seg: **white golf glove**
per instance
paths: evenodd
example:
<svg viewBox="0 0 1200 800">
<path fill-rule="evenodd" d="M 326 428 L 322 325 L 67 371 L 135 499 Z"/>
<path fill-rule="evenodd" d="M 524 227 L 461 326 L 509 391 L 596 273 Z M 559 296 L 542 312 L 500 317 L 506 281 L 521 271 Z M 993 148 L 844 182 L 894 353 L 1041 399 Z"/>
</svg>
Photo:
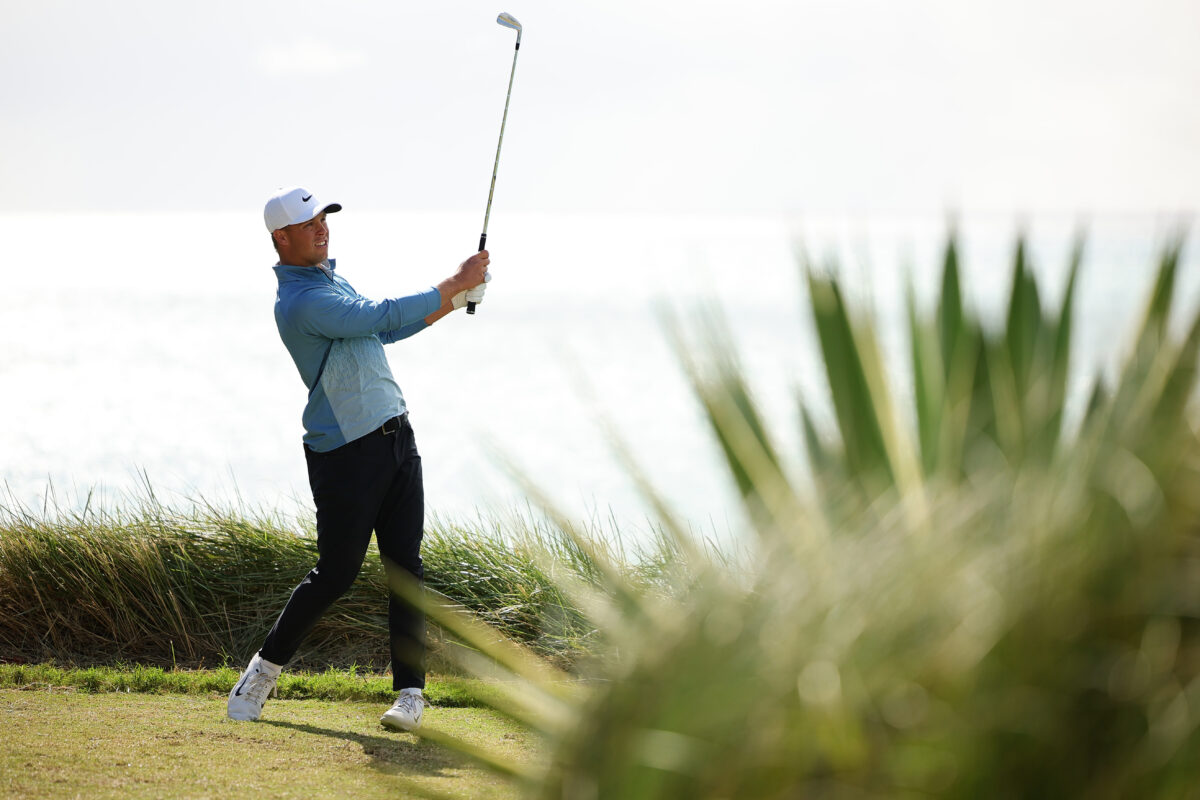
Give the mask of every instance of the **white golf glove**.
<svg viewBox="0 0 1200 800">
<path fill-rule="evenodd" d="M 484 283 L 479 285 L 472 289 L 466 291 L 465 294 L 466 301 L 472 302 L 477 304 L 482 302 L 486 288 L 487 283 L 491 280 L 492 277 L 489 272 L 484 275 Z"/>
<path fill-rule="evenodd" d="M 467 304 L 467 289 L 458 293 L 452 297 L 452 307 L 456 310 L 465 307 Z"/>
</svg>

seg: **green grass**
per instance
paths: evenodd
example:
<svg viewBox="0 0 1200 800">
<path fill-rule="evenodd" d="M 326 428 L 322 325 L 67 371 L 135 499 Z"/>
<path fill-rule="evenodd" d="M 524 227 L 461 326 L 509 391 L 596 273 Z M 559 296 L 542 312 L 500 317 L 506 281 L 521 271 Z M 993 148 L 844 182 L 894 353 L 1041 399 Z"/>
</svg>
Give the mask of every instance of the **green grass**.
<svg viewBox="0 0 1200 800">
<path fill-rule="evenodd" d="M 87 693 L 133 692 L 139 693 L 199 695 L 228 693 L 240 675 L 240 671 L 229 667 L 204 670 L 165 670 L 160 667 L 142 665 L 79 667 L 62 667 L 51 664 L 0 664 L 0 688 L 59 690 L 66 689 Z M 390 677 L 331 668 L 322 672 L 307 672 L 288 669 L 281 676 L 277 685 L 277 697 L 284 699 L 307 699 L 368 702 L 390 704 L 395 698 Z M 491 688 L 479 680 L 452 676 L 430 676 L 424 693 L 429 702 L 440 707 L 480 707 Z"/>
<path fill-rule="evenodd" d="M 223 694 L 158 694 L 0 689 L 0 716 L 4 724 L 0 754 L 0 797 L 46 799 L 228 798 L 232 797 L 397 799 L 421 797 L 510 798 L 517 796 L 501 780 L 450 751 L 415 736 L 387 731 L 377 721 L 386 705 L 358 701 L 270 700 L 259 723 L 236 723 L 225 718 Z M 427 711 L 424 725 L 475 744 L 501 749 L 514 763 L 535 763 L 536 749 L 529 735 L 496 713 L 476 708 L 438 707 Z"/>
</svg>

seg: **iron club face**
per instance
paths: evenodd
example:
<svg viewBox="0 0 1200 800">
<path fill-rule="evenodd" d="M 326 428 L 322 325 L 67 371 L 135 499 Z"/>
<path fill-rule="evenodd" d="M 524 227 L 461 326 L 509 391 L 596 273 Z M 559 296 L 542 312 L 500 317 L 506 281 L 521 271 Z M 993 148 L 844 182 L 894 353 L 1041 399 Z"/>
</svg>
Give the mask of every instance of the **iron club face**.
<svg viewBox="0 0 1200 800">
<path fill-rule="evenodd" d="M 517 41 L 519 45 L 522 31 L 522 27 L 519 21 L 508 12 L 503 12 L 498 15 L 496 22 L 500 25 L 517 31 Z"/>
</svg>

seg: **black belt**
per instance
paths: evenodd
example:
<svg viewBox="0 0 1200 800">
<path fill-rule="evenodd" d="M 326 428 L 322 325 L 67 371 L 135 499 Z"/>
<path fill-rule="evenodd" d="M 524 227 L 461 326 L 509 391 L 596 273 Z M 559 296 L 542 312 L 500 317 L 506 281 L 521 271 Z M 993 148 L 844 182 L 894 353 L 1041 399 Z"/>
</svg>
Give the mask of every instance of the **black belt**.
<svg viewBox="0 0 1200 800">
<path fill-rule="evenodd" d="M 405 414 L 391 418 L 384 423 L 377 431 L 379 433 L 385 436 L 395 433 L 408 424 L 408 416 L 407 412 Z"/>
</svg>

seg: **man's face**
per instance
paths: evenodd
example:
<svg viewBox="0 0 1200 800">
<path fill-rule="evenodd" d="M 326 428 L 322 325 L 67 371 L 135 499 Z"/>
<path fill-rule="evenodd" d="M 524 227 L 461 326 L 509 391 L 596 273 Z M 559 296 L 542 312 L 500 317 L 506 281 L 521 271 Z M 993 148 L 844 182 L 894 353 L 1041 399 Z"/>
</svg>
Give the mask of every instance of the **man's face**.
<svg viewBox="0 0 1200 800">
<path fill-rule="evenodd" d="M 329 230 L 326 220 L 326 213 L 322 212 L 311 220 L 287 226 L 276 232 L 276 236 L 281 262 L 288 265 L 303 266 L 316 266 L 328 258 Z"/>
</svg>

